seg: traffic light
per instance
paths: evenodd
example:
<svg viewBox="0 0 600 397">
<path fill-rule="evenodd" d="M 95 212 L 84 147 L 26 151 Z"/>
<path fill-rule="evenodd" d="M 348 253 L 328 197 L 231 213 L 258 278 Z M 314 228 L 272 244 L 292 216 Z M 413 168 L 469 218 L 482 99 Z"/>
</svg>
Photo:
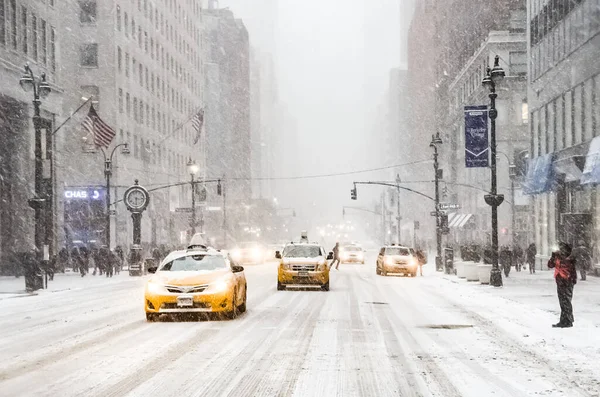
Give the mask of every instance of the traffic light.
<svg viewBox="0 0 600 397">
<path fill-rule="evenodd" d="M 448 229 L 449 225 L 448 224 L 448 215 L 444 213 L 443 213 L 441 214 L 440 215 L 440 226 L 442 230 Z"/>
<path fill-rule="evenodd" d="M 219 179 L 217 183 L 217 193 L 220 197 L 222 194 L 222 189 L 221 180 Z"/>
<path fill-rule="evenodd" d="M 355 186 L 352 190 L 351 188 L 351 199 L 353 200 L 357 200 L 357 190 Z"/>
</svg>

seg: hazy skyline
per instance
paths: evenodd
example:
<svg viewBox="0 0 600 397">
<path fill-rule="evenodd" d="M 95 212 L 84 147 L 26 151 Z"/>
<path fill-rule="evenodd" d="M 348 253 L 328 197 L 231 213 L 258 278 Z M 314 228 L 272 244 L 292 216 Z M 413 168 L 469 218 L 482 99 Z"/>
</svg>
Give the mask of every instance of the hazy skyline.
<svg viewBox="0 0 600 397">
<path fill-rule="evenodd" d="M 281 134 L 297 134 L 297 148 L 290 148 L 289 156 L 295 156 L 294 167 L 280 170 L 277 174 L 289 176 L 344 172 L 387 165 L 377 154 L 384 143 L 380 141 L 375 126 L 381 126 L 381 108 L 385 106 L 390 69 L 400 65 L 400 0 L 382 0 L 376 5 L 366 0 L 324 0 L 316 7 L 307 2 L 291 0 L 268 0 L 249 2 L 241 0 L 220 1 L 220 7 L 228 7 L 243 20 L 249 31 L 251 44 L 264 52 L 272 53 L 276 67 L 280 96 L 291 124 Z M 327 213 L 341 211 L 340 203 L 349 203 L 349 190 L 357 175 L 332 178 L 290 181 L 278 185 L 285 188 L 278 193 L 287 205 L 322 215 Z M 374 188 L 367 190 L 363 189 L 360 205 L 370 205 L 370 197 L 378 196 L 380 189 Z M 378 178 L 381 174 L 361 174 L 360 177 Z M 306 208 L 316 200 L 316 207 Z"/>
</svg>

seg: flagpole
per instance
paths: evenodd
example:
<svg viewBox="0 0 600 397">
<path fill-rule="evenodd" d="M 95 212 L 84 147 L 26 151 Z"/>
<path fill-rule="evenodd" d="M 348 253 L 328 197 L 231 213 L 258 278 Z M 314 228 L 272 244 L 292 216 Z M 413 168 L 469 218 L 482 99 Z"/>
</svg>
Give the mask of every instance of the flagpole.
<svg viewBox="0 0 600 397">
<path fill-rule="evenodd" d="M 52 132 L 52 136 L 58 132 L 72 117 L 76 114 L 89 102 L 93 99 L 93 96 L 89 96 L 91 97 L 89 98 L 81 105 L 62 123 Z"/>
</svg>

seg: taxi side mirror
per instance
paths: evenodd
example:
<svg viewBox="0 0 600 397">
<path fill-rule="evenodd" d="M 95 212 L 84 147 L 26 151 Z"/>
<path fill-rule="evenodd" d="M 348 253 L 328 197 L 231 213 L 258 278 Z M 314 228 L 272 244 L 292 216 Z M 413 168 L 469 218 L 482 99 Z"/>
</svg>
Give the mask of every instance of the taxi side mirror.
<svg viewBox="0 0 600 397">
<path fill-rule="evenodd" d="M 275 254 L 275 258 L 277 259 L 281 259 L 282 257 L 280 251 L 276 251 Z"/>
<path fill-rule="evenodd" d="M 148 267 L 147 270 L 148 273 L 155 274 L 158 268 L 157 266 L 150 266 L 152 267 Z"/>
<path fill-rule="evenodd" d="M 333 252 L 329 252 L 327 256 L 327 260 L 333 260 L 334 258 Z"/>
<path fill-rule="evenodd" d="M 232 272 L 234 273 L 238 273 L 244 271 L 244 267 L 242 266 L 241 266 L 236 265 L 232 266 Z"/>
</svg>

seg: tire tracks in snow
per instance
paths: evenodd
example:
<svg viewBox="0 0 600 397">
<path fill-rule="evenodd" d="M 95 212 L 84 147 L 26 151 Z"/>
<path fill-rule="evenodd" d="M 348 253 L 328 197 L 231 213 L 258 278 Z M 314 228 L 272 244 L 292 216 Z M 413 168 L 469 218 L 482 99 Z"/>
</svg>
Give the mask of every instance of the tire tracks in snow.
<svg viewBox="0 0 600 397">
<path fill-rule="evenodd" d="M 416 375 L 414 371 L 410 371 L 410 362 L 406 359 L 400 360 L 401 356 L 407 357 L 422 358 L 418 361 L 414 360 L 411 361 L 416 368 L 421 370 L 421 372 L 425 378 L 430 378 L 432 382 L 440 391 L 436 394 L 442 397 L 461 397 L 462 395 L 452 382 L 449 377 L 433 357 L 429 354 L 424 352 L 418 354 L 409 346 L 416 347 L 421 346 L 413 336 L 410 330 L 390 307 L 395 302 L 404 302 L 404 298 L 396 300 L 392 299 L 389 305 L 382 305 L 381 310 L 375 311 L 380 314 L 376 317 L 379 321 L 385 334 L 386 329 L 392 338 L 383 337 L 389 351 L 397 351 L 401 354 L 396 355 L 393 361 L 402 367 L 408 367 L 406 371 L 401 371 L 401 375 L 412 374 L 411 385 L 423 384 Z M 400 297 L 394 288 L 387 287 L 385 293 L 382 292 L 382 286 L 375 278 L 374 273 L 369 278 L 360 275 L 361 280 L 367 285 L 370 290 L 377 292 L 376 296 L 386 296 L 390 298 L 390 291 Z M 404 392 L 410 395 L 417 395 L 414 390 L 409 389 Z M 436 395 L 430 388 L 429 389 L 431 394 Z"/>
<path fill-rule="evenodd" d="M 220 329 L 203 329 L 191 337 L 178 342 L 176 344 L 169 347 L 162 354 L 153 356 L 143 367 L 138 369 L 132 374 L 121 379 L 116 383 L 97 391 L 95 390 L 89 393 L 104 397 L 119 397 L 131 392 L 144 383 L 166 369 L 166 365 L 174 363 L 180 360 L 196 348 L 199 344 L 208 343 L 213 343 L 217 345 L 236 331 L 243 328 L 248 324 L 243 320 L 248 319 L 248 312 L 235 320 L 224 321 L 223 324 L 231 324 L 235 323 L 232 330 L 224 332 Z M 254 301 L 253 305 L 258 306 L 268 299 L 272 293 L 271 289 L 261 292 L 258 296 L 250 297 Z M 219 335 L 223 336 L 221 340 L 213 341 Z M 218 321 L 214 324 L 220 324 Z"/>
</svg>

